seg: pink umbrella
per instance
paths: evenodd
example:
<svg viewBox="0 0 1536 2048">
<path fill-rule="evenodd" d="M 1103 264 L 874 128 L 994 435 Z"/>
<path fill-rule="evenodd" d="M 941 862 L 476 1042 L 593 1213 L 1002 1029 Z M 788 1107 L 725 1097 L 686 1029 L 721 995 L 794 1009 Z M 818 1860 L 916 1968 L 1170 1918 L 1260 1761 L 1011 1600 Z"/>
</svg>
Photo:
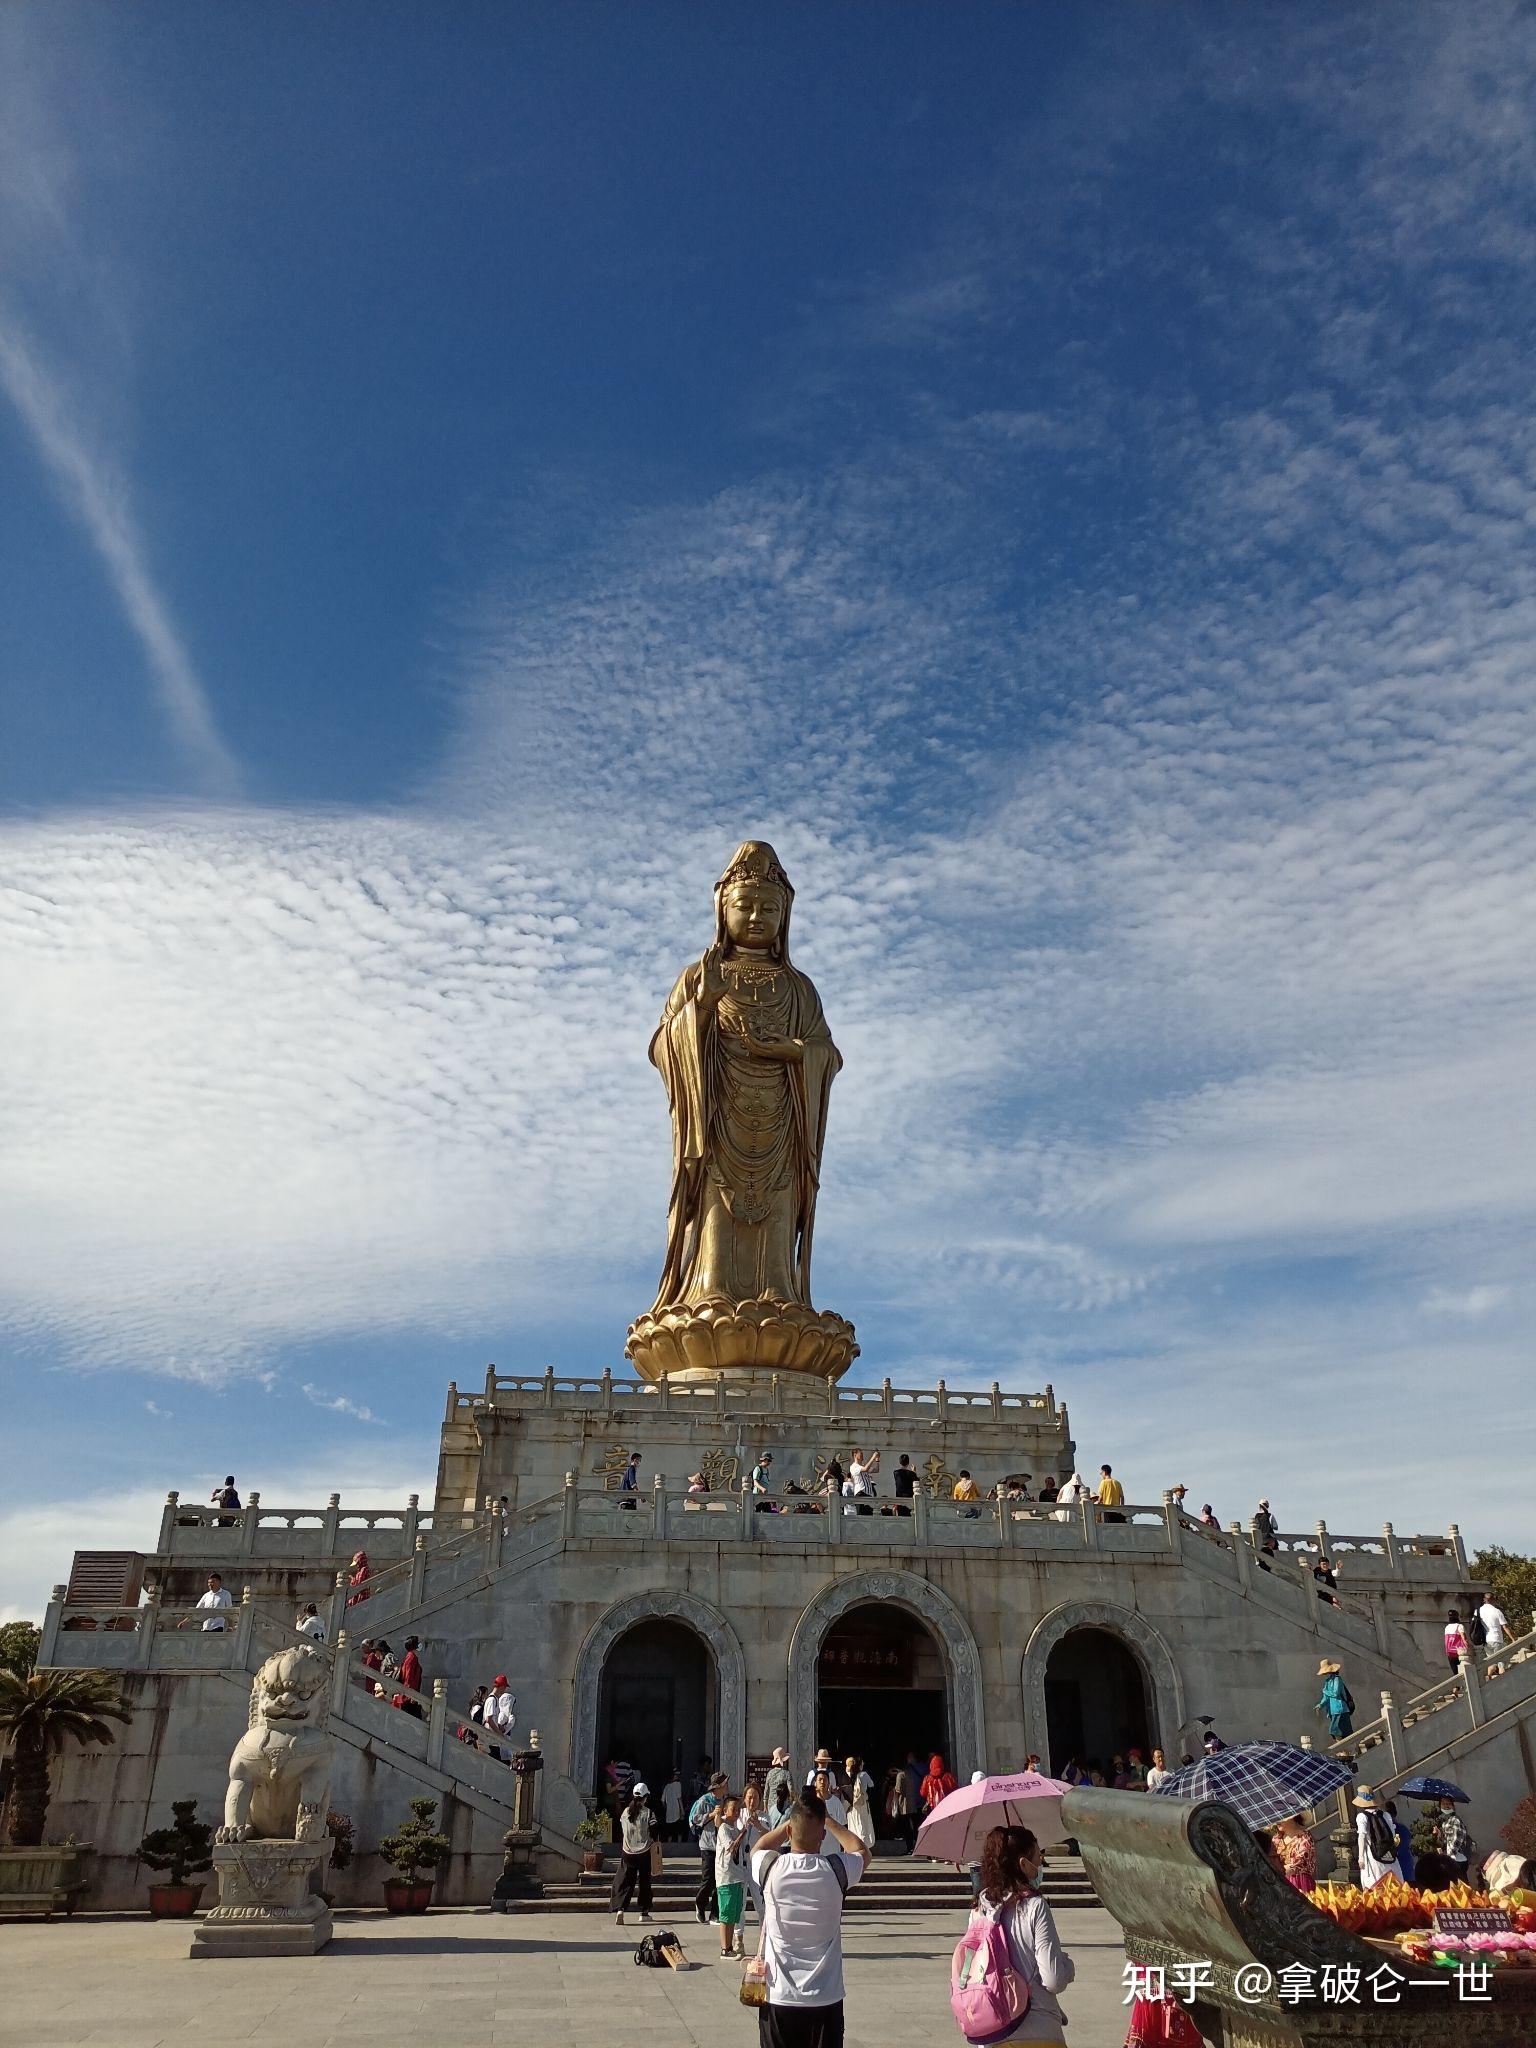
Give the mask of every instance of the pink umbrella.
<svg viewBox="0 0 1536 2048">
<path fill-rule="evenodd" d="M 1071 1786 L 1036 1772 L 1027 1771 L 1008 1775 L 988 1777 L 962 1787 L 945 1797 L 933 1810 L 919 1829 L 913 1853 L 960 1865 L 978 1863 L 986 1836 L 994 1826 L 1028 1827 L 1046 1845 L 1063 1839 L 1060 1801 Z"/>
</svg>

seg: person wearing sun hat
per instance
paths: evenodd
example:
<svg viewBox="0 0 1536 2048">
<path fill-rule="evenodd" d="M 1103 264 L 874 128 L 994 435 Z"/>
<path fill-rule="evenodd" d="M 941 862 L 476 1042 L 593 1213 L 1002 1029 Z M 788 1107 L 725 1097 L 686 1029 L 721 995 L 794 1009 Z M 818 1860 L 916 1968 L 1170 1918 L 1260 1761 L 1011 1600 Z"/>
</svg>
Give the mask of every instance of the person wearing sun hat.
<svg viewBox="0 0 1536 2048">
<path fill-rule="evenodd" d="M 1337 1740 L 1347 1737 L 1353 1733 L 1352 1718 L 1354 1701 L 1343 1679 L 1340 1663 L 1324 1657 L 1320 1662 L 1317 1673 L 1323 1681 L 1321 1695 L 1315 1709 L 1328 1717 L 1330 1739 Z"/>
<path fill-rule="evenodd" d="M 638 1778 L 630 1788 L 628 1798 L 620 1813 L 620 1863 L 615 1875 L 612 1892 L 615 1924 L 623 1926 L 625 1910 L 637 1888 L 641 1921 L 650 1921 L 652 1899 L 651 1844 L 653 1833 L 653 1816 L 648 1804 L 649 1786 Z"/>
<path fill-rule="evenodd" d="M 484 1704 L 482 1715 L 483 1724 L 493 1739 L 490 1755 L 495 1759 L 504 1762 L 509 1760 L 493 1740 L 497 1736 L 510 1737 L 516 1724 L 515 1707 L 516 1695 L 509 1691 L 507 1674 L 496 1674 L 492 1689 Z"/>
<path fill-rule="evenodd" d="M 779 1746 L 773 1750 L 763 1789 L 764 1806 L 771 1825 L 777 1825 L 793 1802 L 794 1794 L 787 1747 Z"/>
<path fill-rule="evenodd" d="M 1396 1836 L 1390 1822 L 1382 1811 L 1380 1800 L 1367 1787 L 1361 1786 L 1351 1802 L 1356 1814 L 1356 1841 L 1361 1890 L 1368 1890 L 1383 1878 L 1398 1871 Z"/>
</svg>

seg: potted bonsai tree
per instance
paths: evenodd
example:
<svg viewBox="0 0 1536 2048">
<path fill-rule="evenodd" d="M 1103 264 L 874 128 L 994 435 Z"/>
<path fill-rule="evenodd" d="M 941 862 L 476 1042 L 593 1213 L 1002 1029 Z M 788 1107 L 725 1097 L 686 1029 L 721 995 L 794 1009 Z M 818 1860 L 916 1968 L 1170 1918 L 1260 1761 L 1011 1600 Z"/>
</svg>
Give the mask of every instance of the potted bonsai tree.
<svg viewBox="0 0 1536 2048">
<path fill-rule="evenodd" d="M 608 1822 L 596 1813 L 591 1811 L 574 1829 L 572 1839 L 583 1849 L 582 1870 L 588 1873 L 600 1873 L 604 1866 L 603 1848 L 611 1838 Z"/>
<path fill-rule="evenodd" d="M 196 1800 L 172 1802 L 172 1826 L 148 1832 L 141 1843 L 140 1857 L 150 1868 L 168 1873 L 165 1882 L 150 1885 L 149 1907 L 151 1918 L 190 1917 L 197 1911 L 204 1885 L 188 1882 L 193 1874 L 211 1869 L 211 1827 L 196 1821 Z"/>
<path fill-rule="evenodd" d="M 109 1745 L 116 1737 L 110 1722 L 126 1723 L 132 1716 L 108 1673 L 80 1669 L 48 1668 L 23 1672 L 0 1668 L 0 1746 L 10 1743 L 11 1774 L 0 1832 L 0 1893 L 36 1904 L 49 1914 L 60 1905 L 71 1911 L 86 1882 L 83 1865 L 91 1845 L 44 1845 L 44 1831 L 51 1790 L 51 1762 L 69 1742 Z"/>
<path fill-rule="evenodd" d="M 411 1816 L 395 1833 L 379 1841 L 379 1852 L 399 1875 L 384 1882 L 385 1907 L 393 1913 L 425 1913 L 433 1895 L 433 1878 L 429 1875 L 450 1852 L 449 1837 L 433 1831 L 437 1802 L 427 1797 L 414 1797 L 409 1801 Z"/>
</svg>

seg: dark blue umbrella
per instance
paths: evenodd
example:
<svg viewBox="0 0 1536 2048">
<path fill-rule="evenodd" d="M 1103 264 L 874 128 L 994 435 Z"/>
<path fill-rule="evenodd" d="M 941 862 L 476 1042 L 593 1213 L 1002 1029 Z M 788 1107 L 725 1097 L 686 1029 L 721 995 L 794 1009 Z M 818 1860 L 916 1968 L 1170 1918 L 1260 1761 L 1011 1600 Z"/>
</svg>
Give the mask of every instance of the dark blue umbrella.
<svg viewBox="0 0 1536 2048">
<path fill-rule="evenodd" d="M 1457 1803 L 1470 1803 L 1469 1795 L 1452 1783 L 1436 1777 L 1426 1776 L 1416 1776 L 1403 1781 L 1397 1789 L 1400 1794 L 1407 1797 L 1435 1801 L 1444 1799 Z"/>
<path fill-rule="evenodd" d="M 1158 1787 L 1158 1794 L 1193 1800 L 1209 1799 L 1227 1804 L 1251 1828 L 1265 1827 L 1320 1803 L 1353 1778 L 1353 1769 L 1336 1758 L 1285 1743 L 1271 1741 L 1232 1745 L 1179 1771 Z"/>
</svg>

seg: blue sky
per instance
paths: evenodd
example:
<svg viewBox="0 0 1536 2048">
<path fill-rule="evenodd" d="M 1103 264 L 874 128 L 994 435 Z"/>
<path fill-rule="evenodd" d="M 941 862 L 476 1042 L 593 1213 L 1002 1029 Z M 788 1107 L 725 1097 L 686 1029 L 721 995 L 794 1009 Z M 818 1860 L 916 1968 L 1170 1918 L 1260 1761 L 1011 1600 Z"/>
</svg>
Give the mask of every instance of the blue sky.
<svg viewBox="0 0 1536 2048">
<path fill-rule="evenodd" d="M 0 1528 L 0 1603 L 33 1610 L 77 1542 L 148 1541 L 165 1487 L 204 1492 L 227 1467 L 282 1502 L 429 1490 L 442 1385 L 503 1368 L 614 1366 L 660 1262 L 668 1136 L 645 1044 L 670 978 L 709 933 L 709 884 L 741 836 L 772 837 L 798 885 L 796 941 L 842 1046 L 817 1237 L 816 1296 L 859 1323 L 862 1377 L 1042 1385 L 1068 1397 L 1084 1461 L 1112 1458 L 1137 1495 L 1181 1479 L 1230 1519 L 1268 1491 L 1288 1525 L 1443 1527 L 1528 1546 L 1532 1308 L 1536 436 L 1530 419 L 1536 21 L 1519 6 L 491 6 L 112 10 L 57 0 L 0 13 L 0 948 L 0 1244 L 11 1436 Z"/>
</svg>

